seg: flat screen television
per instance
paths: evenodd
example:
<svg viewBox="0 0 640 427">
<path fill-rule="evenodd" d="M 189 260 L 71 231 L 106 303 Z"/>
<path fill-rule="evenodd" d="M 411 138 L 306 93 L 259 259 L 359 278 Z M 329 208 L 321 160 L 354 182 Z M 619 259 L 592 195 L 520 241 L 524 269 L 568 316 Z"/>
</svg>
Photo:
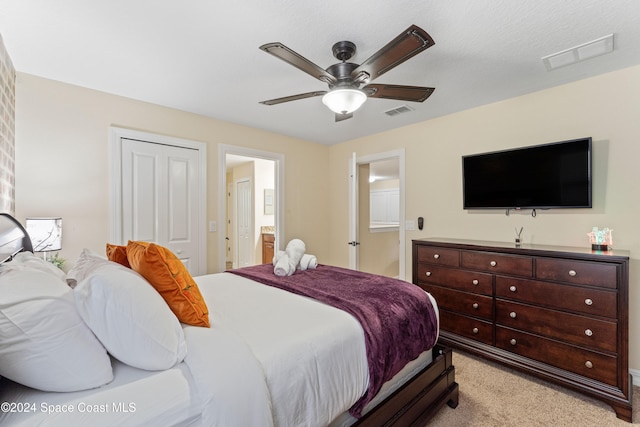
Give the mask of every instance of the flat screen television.
<svg viewBox="0 0 640 427">
<path fill-rule="evenodd" d="M 480 154 L 462 156 L 463 182 L 463 209 L 540 209 L 563 208 L 592 208 L 592 137 Z"/>
</svg>

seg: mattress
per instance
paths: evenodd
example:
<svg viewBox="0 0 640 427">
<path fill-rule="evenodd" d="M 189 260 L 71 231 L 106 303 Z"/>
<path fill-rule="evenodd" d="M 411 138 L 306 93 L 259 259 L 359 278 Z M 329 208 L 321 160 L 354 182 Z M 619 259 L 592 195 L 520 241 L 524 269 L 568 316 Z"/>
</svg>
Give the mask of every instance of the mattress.
<svg viewBox="0 0 640 427">
<path fill-rule="evenodd" d="M 0 414 L 0 425 L 33 427 L 34 426 L 96 426 L 117 425 L 121 426 L 164 425 L 187 426 L 200 419 L 200 404 L 193 386 L 194 382 L 189 369 L 185 363 L 164 371 L 151 372 L 137 369 L 113 360 L 114 381 L 107 385 L 97 389 L 70 393 L 55 393 L 39 391 L 2 379 L 0 391 L 0 401 L 4 405 Z"/>
<path fill-rule="evenodd" d="M 347 313 L 313 300 L 263 285 L 233 274 L 219 273 L 195 278 L 210 310 L 211 328 L 184 326 L 188 352 L 184 362 L 168 370 L 156 372 L 142 371 L 113 360 L 115 378 L 113 382 L 97 389 L 71 393 L 47 393 L 34 390 L 3 380 L 0 392 L 0 402 L 9 402 L 12 407 L 0 412 L 0 424 L 32 426 L 107 425 L 137 426 L 142 425 L 235 425 L 324 426 L 346 426 L 356 420 L 345 413 L 367 389 L 369 377 L 362 329 L 357 320 Z M 387 383 L 371 407 L 431 361 L 431 351 L 426 351 Z"/>
</svg>

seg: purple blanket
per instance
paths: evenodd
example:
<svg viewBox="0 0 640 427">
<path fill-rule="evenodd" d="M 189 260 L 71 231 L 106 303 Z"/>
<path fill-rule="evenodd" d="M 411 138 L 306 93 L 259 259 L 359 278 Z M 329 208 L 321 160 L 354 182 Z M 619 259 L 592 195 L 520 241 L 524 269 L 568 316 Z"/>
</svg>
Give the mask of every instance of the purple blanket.
<svg viewBox="0 0 640 427">
<path fill-rule="evenodd" d="M 364 331 L 369 371 L 369 389 L 353 406 L 349 411 L 353 416 L 359 418 L 364 407 L 379 391 L 383 383 L 390 379 L 408 363 L 424 351 L 433 347 L 437 338 L 437 319 L 434 308 L 425 292 L 417 286 L 404 281 L 332 266 L 320 265 L 315 269 L 297 272 L 291 276 L 279 277 L 274 274 L 272 265 L 266 264 L 227 271 L 255 281 L 294 293 L 312 298 L 347 312 L 354 316 L 360 323 Z"/>
</svg>

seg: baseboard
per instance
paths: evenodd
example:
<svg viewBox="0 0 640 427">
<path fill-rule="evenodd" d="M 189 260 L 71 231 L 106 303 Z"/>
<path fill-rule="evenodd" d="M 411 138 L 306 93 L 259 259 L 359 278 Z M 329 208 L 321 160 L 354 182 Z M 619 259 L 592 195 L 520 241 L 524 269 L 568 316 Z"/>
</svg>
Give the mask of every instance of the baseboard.
<svg viewBox="0 0 640 427">
<path fill-rule="evenodd" d="M 640 370 L 629 369 L 629 372 L 632 377 L 633 384 L 639 386 L 640 386 Z"/>
</svg>

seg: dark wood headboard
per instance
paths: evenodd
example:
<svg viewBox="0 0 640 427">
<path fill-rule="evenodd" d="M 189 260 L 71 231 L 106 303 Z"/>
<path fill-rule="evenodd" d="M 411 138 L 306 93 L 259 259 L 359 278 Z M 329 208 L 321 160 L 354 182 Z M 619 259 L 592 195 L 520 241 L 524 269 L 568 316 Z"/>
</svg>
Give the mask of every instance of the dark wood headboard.
<svg viewBox="0 0 640 427">
<path fill-rule="evenodd" d="M 0 213 L 0 263 L 2 263 L 12 259 L 15 254 L 22 251 L 28 251 L 33 252 L 33 249 L 31 241 L 26 231 L 18 221 L 10 215 L 5 213 Z"/>
</svg>

